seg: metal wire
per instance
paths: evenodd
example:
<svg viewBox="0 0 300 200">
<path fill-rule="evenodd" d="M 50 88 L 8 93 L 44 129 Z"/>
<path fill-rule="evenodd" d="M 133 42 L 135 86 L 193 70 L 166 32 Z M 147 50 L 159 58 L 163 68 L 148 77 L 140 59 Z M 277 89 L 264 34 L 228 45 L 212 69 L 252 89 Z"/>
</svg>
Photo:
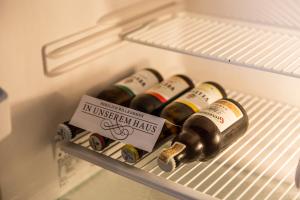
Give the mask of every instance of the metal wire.
<svg viewBox="0 0 300 200">
<path fill-rule="evenodd" d="M 215 59 L 236 64 L 240 66 L 245 66 L 253 68 L 296 77 L 300 77 L 300 38 L 295 33 L 286 31 L 284 32 L 277 29 L 272 29 L 232 20 L 225 20 L 220 18 L 195 14 L 186 13 L 185 15 L 179 15 L 156 26 L 154 25 L 128 34 L 124 38 L 129 41 L 143 44 L 200 57 Z"/>
<path fill-rule="evenodd" d="M 228 92 L 228 96 L 231 98 L 233 98 L 238 101 L 240 102 L 241 101 L 245 99 L 246 98 L 243 94 L 234 92 Z M 168 175 L 166 178 L 169 179 L 174 175 L 178 173 L 180 170 L 186 166 L 186 164 L 185 164 L 181 166 L 177 169 L 175 169 L 175 171 Z M 162 171 L 157 175 L 160 176 L 166 172 Z M 155 167 L 150 171 L 152 172 L 159 167 L 157 166 Z M 201 164 L 200 162 L 199 165 Z M 187 172 L 186 174 L 188 174 Z"/>
<path fill-rule="evenodd" d="M 248 150 L 246 154 L 245 154 L 241 157 L 232 165 L 226 170 L 226 172 L 215 181 L 214 182 L 211 186 L 206 189 L 207 190 L 218 180 L 219 180 L 233 168 L 252 151 L 254 150 L 254 152 L 257 146 L 280 125 L 278 124 L 281 123 L 287 118 L 281 118 L 280 122 L 273 126 L 272 129 L 271 129 L 260 138 L 259 141 Z M 274 136 L 265 146 L 256 153 L 256 155 L 249 160 L 246 165 L 245 165 L 240 169 L 238 173 L 237 173 L 229 179 L 229 181 L 220 188 L 219 191 L 221 191 L 227 184 L 237 176 L 239 175 L 242 170 L 243 170 L 262 153 L 271 145 L 273 141 L 279 137 L 279 133 L 278 135 Z M 279 112 L 275 115 L 274 119 L 275 117 L 279 117 L 287 110 L 283 110 L 282 108 L 281 112 Z M 232 190 L 232 191 L 228 193 L 226 197 L 223 199 L 225 199 L 235 190 Z M 286 132 L 282 131 L 280 132 L 283 134 Z M 261 134 L 264 129 L 259 129 L 261 130 Z M 234 188 L 236 189 L 238 186 L 238 185 Z M 292 112 L 291 110 L 289 114 Z M 216 196 L 218 193 L 217 191 Z M 266 126 L 267 125 L 263 126 L 266 127 Z"/>
<path fill-rule="evenodd" d="M 278 199 L 285 199 L 293 197 L 294 200 L 299 199 L 300 195 L 296 190 L 294 182 L 292 182 L 295 171 L 299 159 L 300 147 L 300 137 L 299 133 L 300 123 L 300 113 L 298 108 L 283 104 L 233 91 L 228 91 L 228 96 L 240 102 L 247 111 L 249 118 L 249 129 L 245 135 L 215 158 L 208 162 L 188 164 L 183 165 L 171 173 L 167 173 L 160 170 L 156 162 L 156 155 L 161 150 L 157 149 L 153 154 L 148 154 L 141 160 L 133 166 L 165 178 L 178 184 L 182 187 L 187 187 L 192 188 L 199 192 L 223 199 L 232 199 L 232 195 L 236 195 L 234 199 L 263 199 L 273 199 L 273 195 Z M 123 162 L 120 151 L 122 144 L 115 142 L 101 152 L 99 152 Z M 271 182 L 274 186 L 270 188 Z M 81 145 L 86 146 L 86 142 Z M 82 143 L 81 140 L 76 142 Z M 226 188 L 230 186 L 230 190 Z M 85 141 L 85 138 L 80 139 Z"/>
<path fill-rule="evenodd" d="M 252 200 L 256 198 L 267 186 L 270 182 L 274 180 L 274 178 L 278 175 L 280 171 L 286 167 L 290 160 L 294 159 L 295 155 L 297 155 L 300 149 L 298 149 L 286 162 L 286 163 L 281 166 L 276 173 L 274 173 L 270 179 L 257 191 L 251 199 Z M 281 183 L 287 179 L 290 175 L 295 173 L 294 170 L 290 170 L 290 172 L 285 175 L 283 179 L 280 180 L 277 186 L 273 188 L 273 191 L 275 191 Z M 268 169 L 266 169 L 263 174 L 262 172 L 257 179 L 253 182 L 250 184 L 253 185 L 260 179 L 258 178 L 262 177 L 264 175 L 267 170 Z M 269 198 L 272 194 L 273 193 L 269 193 L 269 197 L 268 195 L 265 199 Z M 271 165 L 267 168 L 269 169 L 270 169 L 272 165 Z M 274 162 L 273 160 L 272 164 Z M 251 186 L 247 187 L 250 188 L 250 187 Z"/>
<path fill-rule="evenodd" d="M 245 105 L 244 104 L 245 109 L 249 107 L 249 103 L 251 106 L 254 102 L 255 98 L 252 99 L 246 103 L 245 101 L 249 98 L 251 98 L 250 96 L 246 96 L 238 95 L 231 93 L 230 92 L 228 96 L 231 98 L 233 98 L 240 102 L 245 102 Z M 177 183 L 184 178 L 195 169 L 197 169 L 202 163 L 200 162 L 192 168 L 175 181 Z M 165 178 L 169 179 L 174 175 L 176 174 L 188 164 L 185 164 L 181 166 Z M 193 177 L 195 178 L 190 179 L 190 181 L 184 184 L 186 186 L 196 178 L 196 176 Z M 225 151 L 211 163 L 209 164 L 212 164 L 222 155 L 226 152 L 227 152 L 227 150 Z M 252 114 L 252 111 L 250 110 L 249 109 L 248 114 Z M 245 98 L 242 98 L 243 97 Z"/>
<path fill-rule="evenodd" d="M 264 175 L 266 171 L 272 167 L 289 149 L 294 144 L 299 141 L 298 140 L 300 135 L 298 135 L 298 137 L 294 140 L 293 141 L 285 150 L 281 152 L 277 158 L 273 160 L 269 166 L 261 173 L 260 174 L 256 179 L 256 180 L 251 183 L 250 186 L 248 186 L 246 190 L 243 191 L 243 193 L 241 193 L 239 198 L 237 199 L 241 199 L 241 198 L 245 193 L 249 191 L 252 186 Z M 270 154 L 268 156 L 264 157 L 263 161 L 260 161 L 262 162 L 250 171 L 252 172 L 248 174 L 243 180 L 250 176 L 260 165 L 264 161 L 274 152 L 278 149 L 276 148 L 274 148 Z M 290 160 L 294 158 L 298 153 L 300 149 L 297 150 L 297 151 L 292 154 L 292 155 L 286 162 L 282 167 L 286 167 L 286 166 Z M 280 145 L 282 144 L 285 140 L 281 140 Z M 284 138 L 286 139 L 288 137 Z M 277 146 L 278 148 L 279 146 L 279 145 Z M 277 173 L 278 172 L 274 173 L 277 174 Z M 237 185 L 236 188 L 238 187 Z M 281 167 L 280 169 L 282 169 Z M 271 180 L 270 178 L 269 180 Z"/>
</svg>

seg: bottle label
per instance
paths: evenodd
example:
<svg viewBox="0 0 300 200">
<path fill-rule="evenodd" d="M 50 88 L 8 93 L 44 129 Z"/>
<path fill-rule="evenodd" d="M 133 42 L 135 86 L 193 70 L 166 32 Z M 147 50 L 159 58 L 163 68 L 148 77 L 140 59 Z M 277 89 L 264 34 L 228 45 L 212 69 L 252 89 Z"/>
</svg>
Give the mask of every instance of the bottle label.
<svg viewBox="0 0 300 200">
<path fill-rule="evenodd" d="M 182 78 L 178 76 L 174 76 L 162 82 L 158 84 L 157 84 L 150 89 L 145 92 L 157 98 L 162 102 L 166 102 L 172 98 L 185 90 L 191 86 Z"/>
<path fill-rule="evenodd" d="M 159 82 L 158 78 L 150 71 L 148 70 L 141 70 L 131 76 L 128 77 L 115 84 L 115 85 L 120 87 L 126 90 L 127 92 L 129 89 L 129 92 L 134 94 L 135 95 L 139 94 L 150 88 L 150 87 Z"/>
<path fill-rule="evenodd" d="M 219 90 L 219 89 L 214 86 L 214 85 L 207 83 L 202 83 L 193 89 L 189 92 L 188 92 L 181 97 L 176 100 L 176 102 L 182 103 L 190 107 L 194 112 L 198 112 L 203 109 L 207 107 L 214 102 L 222 98 L 223 96 Z"/>
<path fill-rule="evenodd" d="M 218 128 L 220 132 L 222 132 L 243 117 L 243 113 L 241 111 L 235 104 L 230 101 L 223 99 L 221 99 L 210 105 L 210 107 L 200 112 L 195 114 L 195 115 L 199 115 L 204 116 L 210 119 Z"/>
<path fill-rule="evenodd" d="M 70 124 L 88 131 L 99 134 L 110 139 L 120 141 L 123 143 L 130 144 L 136 147 L 149 152 L 152 151 L 155 144 L 160 134 L 165 121 L 165 119 L 148 114 L 132 109 L 112 103 L 99 99 L 85 95 L 84 94 L 70 122 Z"/>
</svg>

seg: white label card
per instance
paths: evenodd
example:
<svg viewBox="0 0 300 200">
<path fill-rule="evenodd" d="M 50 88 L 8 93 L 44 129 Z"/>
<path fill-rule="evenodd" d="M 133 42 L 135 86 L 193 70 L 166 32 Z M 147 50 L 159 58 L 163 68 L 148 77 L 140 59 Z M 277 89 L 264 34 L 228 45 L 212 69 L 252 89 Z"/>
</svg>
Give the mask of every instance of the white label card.
<svg viewBox="0 0 300 200">
<path fill-rule="evenodd" d="M 161 132 L 165 119 L 148 114 L 115 104 L 99 99 L 85 95 L 84 95 L 81 100 L 77 109 L 70 122 L 70 124 L 88 131 L 98 133 L 103 136 L 119 141 L 123 143 L 134 145 L 136 147 L 149 152 L 152 151 L 155 144 Z"/>
</svg>

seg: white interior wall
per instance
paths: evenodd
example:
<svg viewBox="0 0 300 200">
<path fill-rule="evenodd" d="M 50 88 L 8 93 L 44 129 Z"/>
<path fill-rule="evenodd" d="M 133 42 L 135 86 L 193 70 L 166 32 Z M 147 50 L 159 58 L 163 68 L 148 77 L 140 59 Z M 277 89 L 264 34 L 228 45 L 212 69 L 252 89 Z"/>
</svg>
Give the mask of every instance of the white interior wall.
<svg viewBox="0 0 300 200">
<path fill-rule="evenodd" d="M 223 1 L 215 0 L 187 0 L 187 3 L 189 10 L 200 12 L 204 14 L 213 15 L 222 17 L 231 18 L 248 21 L 256 23 L 260 23 L 275 26 L 285 27 L 286 28 L 299 30 L 300 26 L 300 0 L 242 0 L 244 1 L 236 0 L 221 0 Z"/>
<path fill-rule="evenodd" d="M 57 123 L 67 119 L 70 117 L 81 95 L 87 91 L 91 94 L 95 94 L 98 88 L 119 77 L 120 73 L 126 73 L 130 67 L 141 61 L 148 60 L 151 66 L 161 69 L 164 74 L 173 73 L 187 69 L 188 74 L 198 81 L 205 80 L 211 80 L 218 81 L 226 87 L 247 92 L 251 94 L 268 97 L 288 102 L 296 105 L 299 95 L 295 94 L 299 80 L 283 76 L 235 66 L 228 64 L 185 56 L 185 67 L 181 61 L 182 55 L 135 45 L 129 45 L 92 63 L 60 76 L 51 78 L 44 76 L 43 72 L 41 54 L 41 47 L 47 43 L 61 37 L 93 25 L 104 14 L 115 8 L 134 2 L 125 0 L 105 1 L 94 0 L 82 1 L 61 0 L 46 1 L 30 0 L 26 1 L 8 0 L 1 0 L 0 5 L 0 22 L 1 26 L 0 39 L 0 55 L 1 59 L 0 76 L 0 86 L 8 91 L 12 115 L 12 134 L 0 142 L 0 155 L 1 159 L 0 172 L 0 189 L 3 200 L 17 199 L 38 199 L 42 196 L 46 199 L 53 199 L 60 195 L 60 190 L 58 182 L 57 167 L 53 157 L 53 149 L 51 143 Z M 195 4 L 193 8 L 198 8 L 209 14 L 220 11 L 222 16 L 231 13 L 218 2 L 215 7 L 210 4 Z M 275 85 L 279 90 L 268 91 Z"/>
<path fill-rule="evenodd" d="M 133 45 L 128 45 L 85 66 L 74 70 L 60 76 L 50 78 L 45 76 L 43 72 L 41 50 L 43 45 L 57 39 L 94 25 L 99 18 L 112 10 L 136 1 L 116 0 L 117 1 L 101 0 L 74 1 L 68 0 L 39 1 L 35 0 L 22 1 L 12 0 L 1 0 L 0 5 L 0 23 L 1 27 L 0 40 L 0 55 L 1 59 L 0 76 L 0 84 L 7 92 L 9 96 L 12 119 L 12 133 L 0 142 L 0 199 L 5 200 L 47 199 L 54 199 L 62 193 L 61 188 L 59 188 L 58 167 L 54 159 L 52 141 L 58 123 L 70 117 L 81 95 L 85 93 L 94 94 L 104 85 L 110 83 L 126 74 L 133 65 L 149 60 L 148 64 L 160 69 L 164 75 L 177 72 L 167 67 L 179 66 L 177 70 L 181 68 L 176 58 L 168 59 L 167 53 L 162 53 L 151 48 L 146 49 Z M 71 187 L 64 188 L 70 188 L 84 180 L 84 175 L 77 174 L 77 179 L 71 181 Z M 141 54 L 142 50 L 146 53 Z"/>
</svg>

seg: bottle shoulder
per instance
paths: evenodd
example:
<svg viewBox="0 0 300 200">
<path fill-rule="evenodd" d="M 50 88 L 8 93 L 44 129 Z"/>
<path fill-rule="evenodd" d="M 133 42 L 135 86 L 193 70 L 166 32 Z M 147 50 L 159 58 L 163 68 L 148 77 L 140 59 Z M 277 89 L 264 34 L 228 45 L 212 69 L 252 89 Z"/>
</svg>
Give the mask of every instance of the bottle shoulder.
<svg viewBox="0 0 300 200">
<path fill-rule="evenodd" d="M 130 101 L 133 99 L 134 95 L 133 95 L 129 92 L 128 92 L 121 88 L 113 85 L 114 86 L 110 86 L 101 91 L 97 96 L 97 98 L 117 104 L 125 106 L 128 106 Z"/>
<path fill-rule="evenodd" d="M 161 103 L 158 99 L 153 96 L 149 94 L 144 93 L 139 95 L 138 95 L 134 98 L 132 100 L 129 107 L 133 109 L 135 109 L 139 111 L 151 114 L 159 107 Z"/>
<path fill-rule="evenodd" d="M 161 117 L 177 125 L 183 125 L 183 124 L 189 116 L 190 117 L 193 113 L 194 115 L 194 111 L 189 107 L 184 104 L 177 102 L 172 102 L 163 109 L 160 116 Z"/>
<path fill-rule="evenodd" d="M 158 80 L 158 82 L 159 82 L 163 81 L 163 77 L 162 76 L 157 70 L 150 68 L 145 68 L 145 70 L 147 70 L 151 72 L 155 75 Z"/>
<path fill-rule="evenodd" d="M 223 98 L 227 98 L 227 94 L 224 88 L 219 84 L 215 82 L 211 81 L 207 81 L 203 83 L 207 83 L 211 85 L 212 85 L 218 89 L 221 94 L 222 94 Z"/>
<path fill-rule="evenodd" d="M 183 129 L 186 129 L 191 130 L 197 132 L 197 130 L 204 130 L 210 132 L 214 132 L 218 130 L 217 126 L 208 118 L 204 116 L 200 115 L 199 115 L 196 113 L 195 113 L 188 118 L 183 125 Z"/>
<path fill-rule="evenodd" d="M 174 75 L 181 78 L 192 88 L 193 87 L 195 87 L 195 85 L 192 79 L 185 75 L 181 74 L 176 74 L 178 75 Z"/>
</svg>

